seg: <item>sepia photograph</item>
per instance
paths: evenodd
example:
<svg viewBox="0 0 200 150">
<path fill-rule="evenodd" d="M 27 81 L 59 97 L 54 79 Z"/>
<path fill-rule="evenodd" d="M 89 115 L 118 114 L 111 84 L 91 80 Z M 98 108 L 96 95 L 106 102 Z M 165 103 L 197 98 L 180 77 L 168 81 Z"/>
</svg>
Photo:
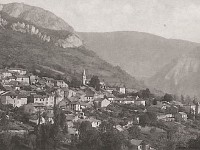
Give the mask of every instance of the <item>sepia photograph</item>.
<svg viewBox="0 0 200 150">
<path fill-rule="evenodd" d="M 200 150 L 200 0 L 195 0 L 0 0 L 0 150 Z"/>
</svg>

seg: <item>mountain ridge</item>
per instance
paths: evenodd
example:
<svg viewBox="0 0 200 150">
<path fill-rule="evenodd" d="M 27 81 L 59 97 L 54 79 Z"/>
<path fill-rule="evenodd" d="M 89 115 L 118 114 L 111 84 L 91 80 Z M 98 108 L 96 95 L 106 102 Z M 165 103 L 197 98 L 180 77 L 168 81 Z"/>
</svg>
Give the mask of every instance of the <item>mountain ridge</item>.
<svg viewBox="0 0 200 150">
<path fill-rule="evenodd" d="M 148 78 L 152 76 L 163 67 L 171 61 L 171 60 L 181 56 L 182 54 L 187 53 L 200 45 L 199 43 L 176 39 L 168 39 L 160 36 L 142 32 L 132 31 L 114 31 L 112 32 L 78 32 L 78 33 L 86 46 L 87 44 L 87 48 L 92 50 L 95 52 L 103 59 L 114 65 L 118 65 L 128 72 L 130 74 L 138 78 L 144 78 L 142 77 Z"/>
</svg>

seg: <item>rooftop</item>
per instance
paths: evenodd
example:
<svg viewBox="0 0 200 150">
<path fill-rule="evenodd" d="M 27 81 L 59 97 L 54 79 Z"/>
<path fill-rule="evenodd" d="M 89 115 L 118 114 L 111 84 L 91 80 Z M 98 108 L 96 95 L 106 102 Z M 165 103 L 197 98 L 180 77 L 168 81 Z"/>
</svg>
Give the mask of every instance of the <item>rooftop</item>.
<svg viewBox="0 0 200 150">
<path fill-rule="evenodd" d="M 132 139 L 131 141 L 130 139 L 130 143 L 133 145 L 137 145 L 136 146 L 142 145 L 141 144 L 143 140 Z"/>
</svg>

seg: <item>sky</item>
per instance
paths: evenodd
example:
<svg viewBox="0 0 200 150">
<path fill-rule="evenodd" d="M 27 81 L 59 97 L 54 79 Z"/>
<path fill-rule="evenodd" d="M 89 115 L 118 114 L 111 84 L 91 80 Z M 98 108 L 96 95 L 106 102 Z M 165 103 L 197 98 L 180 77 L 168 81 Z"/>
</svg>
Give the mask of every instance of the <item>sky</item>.
<svg viewBox="0 0 200 150">
<path fill-rule="evenodd" d="M 23 2 L 32 5 L 41 7 L 52 12 L 63 19 L 72 26 L 73 26 L 76 31 L 87 32 L 99 32 L 122 31 L 134 31 L 145 32 L 154 34 L 162 36 L 168 38 L 180 39 L 192 41 L 200 43 L 200 0 L 0 0 L 0 3 Z"/>
</svg>

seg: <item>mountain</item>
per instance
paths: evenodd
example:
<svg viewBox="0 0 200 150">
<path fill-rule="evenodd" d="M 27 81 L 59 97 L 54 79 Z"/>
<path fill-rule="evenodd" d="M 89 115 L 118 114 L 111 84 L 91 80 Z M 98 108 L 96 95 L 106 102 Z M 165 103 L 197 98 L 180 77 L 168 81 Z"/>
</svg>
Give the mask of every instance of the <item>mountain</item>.
<svg viewBox="0 0 200 150">
<path fill-rule="evenodd" d="M 30 22 L 38 26 L 40 26 L 44 28 L 55 30 L 65 30 L 70 31 L 70 32 L 74 30 L 71 26 L 62 19 L 58 17 L 49 11 L 41 8 L 27 5 L 23 3 L 10 3 L 8 4 L 0 5 L 0 11 L 7 13 L 9 16 L 22 19 Z"/>
<path fill-rule="evenodd" d="M 173 60 L 172 62 L 168 64 L 159 71 L 156 75 L 149 79 L 148 84 L 152 86 L 162 90 L 166 92 L 173 93 L 180 95 L 185 95 L 196 96 L 200 98 L 200 80 L 199 76 L 200 72 L 200 47 L 196 48 L 187 54 L 184 55 L 178 59 Z"/>
<path fill-rule="evenodd" d="M 200 45 L 196 43 L 180 40 L 168 39 L 154 35 L 146 33 L 130 31 L 125 32 L 118 32 L 96 33 L 78 33 L 83 40 L 88 49 L 92 50 L 98 54 L 102 58 L 108 62 L 114 65 L 119 65 L 123 69 L 133 76 L 140 78 L 147 78 L 152 76 L 163 67 L 167 64 L 171 62 L 174 58 L 179 57 L 184 53 L 190 52 L 192 50 L 196 47 Z"/>
<path fill-rule="evenodd" d="M 143 85 L 124 71 L 119 67 L 115 67 L 98 57 L 95 53 L 91 51 L 86 49 L 82 43 L 82 41 L 79 37 L 74 31 L 66 30 L 54 30 L 47 28 L 38 24 L 34 24 L 33 21 L 24 20 L 22 17 L 13 17 L 1 10 L 0 15 L 0 67 L 2 67 L 13 63 L 18 64 L 25 66 L 29 69 L 33 69 L 33 68 L 45 70 L 48 74 L 61 74 L 66 76 L 71 77 L 75 76 L 81 79 L 81 75 L 84 69 L 86 70 L 88 78 L 93 75 L 97 75 L 107 83 L 124 83 L 127 87 L 131 87 L 136 89 L 140 89 L 144 87 Z M 18 12 L 18 4 L 15 5 L 16 15 Z M 40 16 L 36 10 L 35 15 Z M 12 14 L 15 14 L 14 10 L 12 10 Z M 34 9 L 36 7 L 28 6 Z M 51 16 L 52 14 L 48 14 Z"/>
</svg>

